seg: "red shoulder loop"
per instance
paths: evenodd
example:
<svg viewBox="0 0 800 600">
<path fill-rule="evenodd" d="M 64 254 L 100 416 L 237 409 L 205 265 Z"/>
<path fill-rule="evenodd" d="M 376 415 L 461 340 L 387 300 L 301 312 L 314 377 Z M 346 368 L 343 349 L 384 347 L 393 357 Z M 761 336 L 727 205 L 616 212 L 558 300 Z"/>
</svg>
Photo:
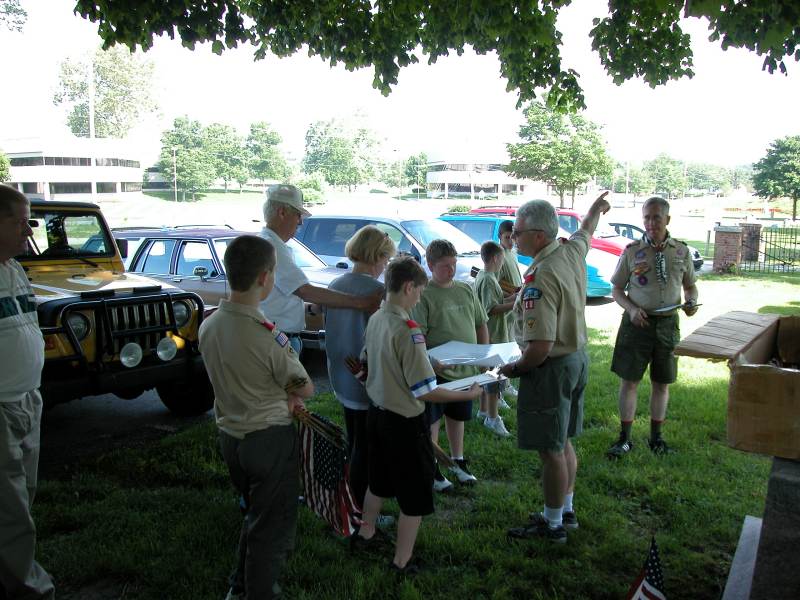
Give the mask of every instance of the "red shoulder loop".
<svg viewBox="0 0 800 600">
<path fill-rule="evenodd" d="M 412 319 L 408 319 L 407 321 L 406 319 L 406 323 L 409 328 L 419 328 L 419 324 L 417 323 Z"/>
<path fill-rule="evenodd" d="M 531 283 L 535 281 L 535 275 L 534 273 L 530 273 L 524 277 L 524 283 Z"/>
<path fill-rule="evenodd" d="M 272 331 L 275 329 L 275 324 L 267 320 L 266 320 L 261 323 L 267 330 Z"/>
</svg>

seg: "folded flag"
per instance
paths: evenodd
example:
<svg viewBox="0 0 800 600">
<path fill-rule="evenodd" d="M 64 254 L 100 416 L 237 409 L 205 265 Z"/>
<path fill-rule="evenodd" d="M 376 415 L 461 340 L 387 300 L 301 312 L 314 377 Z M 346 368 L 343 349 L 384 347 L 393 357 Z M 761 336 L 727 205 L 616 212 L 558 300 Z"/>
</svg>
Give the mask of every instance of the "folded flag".
<svg viewBox="0 0 800 600">
<path fill-rule="evenodd" d="M 648 556 L 640 573 L 638 578 L 632 585 L 625 600 L 666 600 L 663 590 L 663 575 L 656 542 L 654 535 L 652 538 Z"/>
<path fill-rule="evenodd" d="M 344 536 L 350 536 L 360 522 L 357 515 L 360 511 L 352 495 L 348 480 L 349 467 L 347 463 L 345 435 L 341 428 L 322 416 L 303 410 L 295 413 L 299 423 L 301 462 L 300 466 L 306 504 L 338 533 Z"/>
</svg>

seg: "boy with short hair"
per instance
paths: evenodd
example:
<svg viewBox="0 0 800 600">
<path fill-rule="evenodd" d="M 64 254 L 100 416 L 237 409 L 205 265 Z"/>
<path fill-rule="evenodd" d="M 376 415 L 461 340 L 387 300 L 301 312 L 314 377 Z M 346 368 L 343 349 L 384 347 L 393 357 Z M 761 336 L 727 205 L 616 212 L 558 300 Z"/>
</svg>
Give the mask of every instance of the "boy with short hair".
<svg viewBox="0 0 800 600">
<path fill-rule="evenodd" d="M 522 275 L 519 268 L 519 260 L 518 255 L 514 247 L 514 241 L 512 236 L 513 230 L 513 220 L 506 220 L 500 223 L 499 232 L 500 245 L 503 249 L 503 253 L 504 259 L 498 277 L 499 281 L 506 281 L 518 289 L 522 286 Z M 514 317 L 513 312 L 509 311 L 506 315 L 509 334 L 513 339 Z M 505 392 L 511 396 L 515 397 L 519 394 L 509 379 Z M 509 407 L 501 398 L 500 407 Z"/>
<path fill-rule="evenodd" d="M 490 343 L 505 343 L 511 341 L 508 327 L 507 316 L 512 309 L 515 301 L 515 295 L 508 298 L 504 297 L 503 292 L 498 280 L 498 275 L 504 260 L 503 248 L 495 242 L 487 241 L 481 245 L 481 257 L 485 267 L 478 273 L 474 286 L 474 290 L 489 318 L 487 324 L 489 335 Z M 481 396 L 480 409 L 477 416 L 484 418 L 483 425 L 501 437 L 511 436 L 498 412 L 498 404 L 500 396 L 500 383 L 487 387 L 485 393 Z"/>
<path fill-rule="evenodd" d="M 291 415 L 315 389 L 284 333 L 279 331 L 259 310 L 259 303 L 266 299 L 274 285 L 276 258 L 275 249 L 269 242 L 257 236 L 243 234 L 228 246 L 224 259 L 226 274 L 231 290 L 229 299 L 221 301 L 218 310 L 203 322 L 199 332 L 201 352 L 215 393 L 214 409 L 221 450 L 233 483 L 243 498 L 246 512 L 239 543 L 239 560 L 233 574 L 228 599 L 245 598 L 271 599 L 281 594 L 278 580 L 289 551 L 293 548 L 297 516 L 297 499 L 299 492 L 299 441 Z"/>
<path fill-rule="evenodd" d="M 424 336 L 418 324 L 409 318 L 409 312 L 419 300 L 427 281 L 426 274 L 414 258 L 407 256 L 391 261 L 386 272 L 387 302 L 368 320 L 362 362 L 368 361 L 367 392 L 372 402 L 367 419 L 369 446 L 369 482 L 364 504 L 363 521 L 359 529 L 351 538 L 351 550 L 369 549 L 385 540 L 385 534 L 376 533 L 375 524 L 384 498 L 396 497 L 400 508 L 395 553 L 389 569 L 400 574 L 415 574 L 420 568 L 411 558 L 422 516 L 433 513 L 434 454 L 428 431 L 425 408 L 428 403 L 469 401 L 480 394 L 480 387 L 476 384 L 464 391 L 451 391 L 439 387 L 427 354 Z"/>
<path fill-rule="evenodd" d="M 489 344 L 486 313 L 472 288 L 464 282 L 454 281 L 458 253 L 451 242 L 438 238 L 430 242 L 426 250 L 426 261 L 432 276 L 413 312 L 413 318 L 418 322 L 429 349 L 453 340 L 468 343 Z M 441 417 L 445 415 L 445 423 L 451 454 L 455 464 L 450 470 L 461 484 L 472 484 L 478 479 L 469 471 L 464 454 L 464 438 L 465 422 L 472 418 L 472 401 L 466 401 L 443 405 L 427 403 L 426 409 L 430 425 L 431 436 L 434 442 L 438 441 Z M 440 381 L 451 381 L 478 374 L 479 368 L 472 366 L 436 367 Z M 452 483 L 443 476 L 437 466 L 434 487 L 436 491 L 442 492 L 452 487 Z"/>
</svg>

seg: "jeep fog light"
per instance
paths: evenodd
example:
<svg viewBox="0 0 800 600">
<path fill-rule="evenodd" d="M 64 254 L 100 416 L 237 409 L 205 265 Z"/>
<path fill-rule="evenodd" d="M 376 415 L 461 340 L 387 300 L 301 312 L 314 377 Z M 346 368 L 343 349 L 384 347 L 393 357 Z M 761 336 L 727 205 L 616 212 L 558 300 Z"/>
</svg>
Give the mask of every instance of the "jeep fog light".
<svg viewBox="0 0 800 600">
<path fill-rule="evenodd" d="M 165 362 L 172 360 L 176 356 L 178 348 L 176 343 L 170 337 L 164 337 L 159 342 L 156 349 L 156 353 L 159 359 Z"/>
<path fill-rule="evenodd" d="M 185 301 L 175 301 L 172 305 L 176 323 L 179 328 L 184 326 L 188 323 L 191 316 L 191 310 Z"/>
<path fill-rule="evenodd" d="M 70 313 L 66 319 L 67 323 L 72 330 L 78 340 L 80 341 L 86 338 L 90 329 L 90 323 L 85 315 L 78 313 Z"/>
<path fill-rule="evenodd" d="M 141 362 L 143 354 L 141 346 L 133 342 L 129 342 L 123 346 L 120 352 L 120 360 L 125 367 L 132 368 L 136 366 Z"/>
</svg>

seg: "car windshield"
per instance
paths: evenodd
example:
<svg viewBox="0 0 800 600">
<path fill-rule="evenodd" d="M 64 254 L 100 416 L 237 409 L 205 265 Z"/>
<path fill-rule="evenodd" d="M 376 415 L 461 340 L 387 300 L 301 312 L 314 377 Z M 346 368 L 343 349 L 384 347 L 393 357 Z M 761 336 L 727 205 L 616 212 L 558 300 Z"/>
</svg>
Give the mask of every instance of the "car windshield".
<svg viewBox="0 0 800 600">
<path fill-rule="evenodd" d="M 296 265 L 301 268 L 312 267 L 326 267 L 325 263 L 311 251 L 295 239 L 291 238 L 287 243 L 287 247 L 291 250 Z M 218 257 L 224 261 L 224 256 L 228 246 L 235 238 L 220 238 L 214 240 L 214 244 Z"/>
<path fill-rule="evenodd" d="M 31 219 L 33 234 L 30 239 L 28 252 L 22 258 L 40 257 L 53 258 L 87 258 L 114 255 L 115 249 L 103 224 L 96 213 L 42 211 L 32 210 Z"/>
<path fill-rule="evenodd" d="M 453 243 L 459 255 L 480 253 L 480 246 L 463 232 L 446 222 L 436 219 L 430 219 L 428 220 L 417 220 L 403 221 L 402 224 L 409 232 L 423 247 L 427 247 L 430 242 L 435 239 L 446 239 Z"/>
</svg>

